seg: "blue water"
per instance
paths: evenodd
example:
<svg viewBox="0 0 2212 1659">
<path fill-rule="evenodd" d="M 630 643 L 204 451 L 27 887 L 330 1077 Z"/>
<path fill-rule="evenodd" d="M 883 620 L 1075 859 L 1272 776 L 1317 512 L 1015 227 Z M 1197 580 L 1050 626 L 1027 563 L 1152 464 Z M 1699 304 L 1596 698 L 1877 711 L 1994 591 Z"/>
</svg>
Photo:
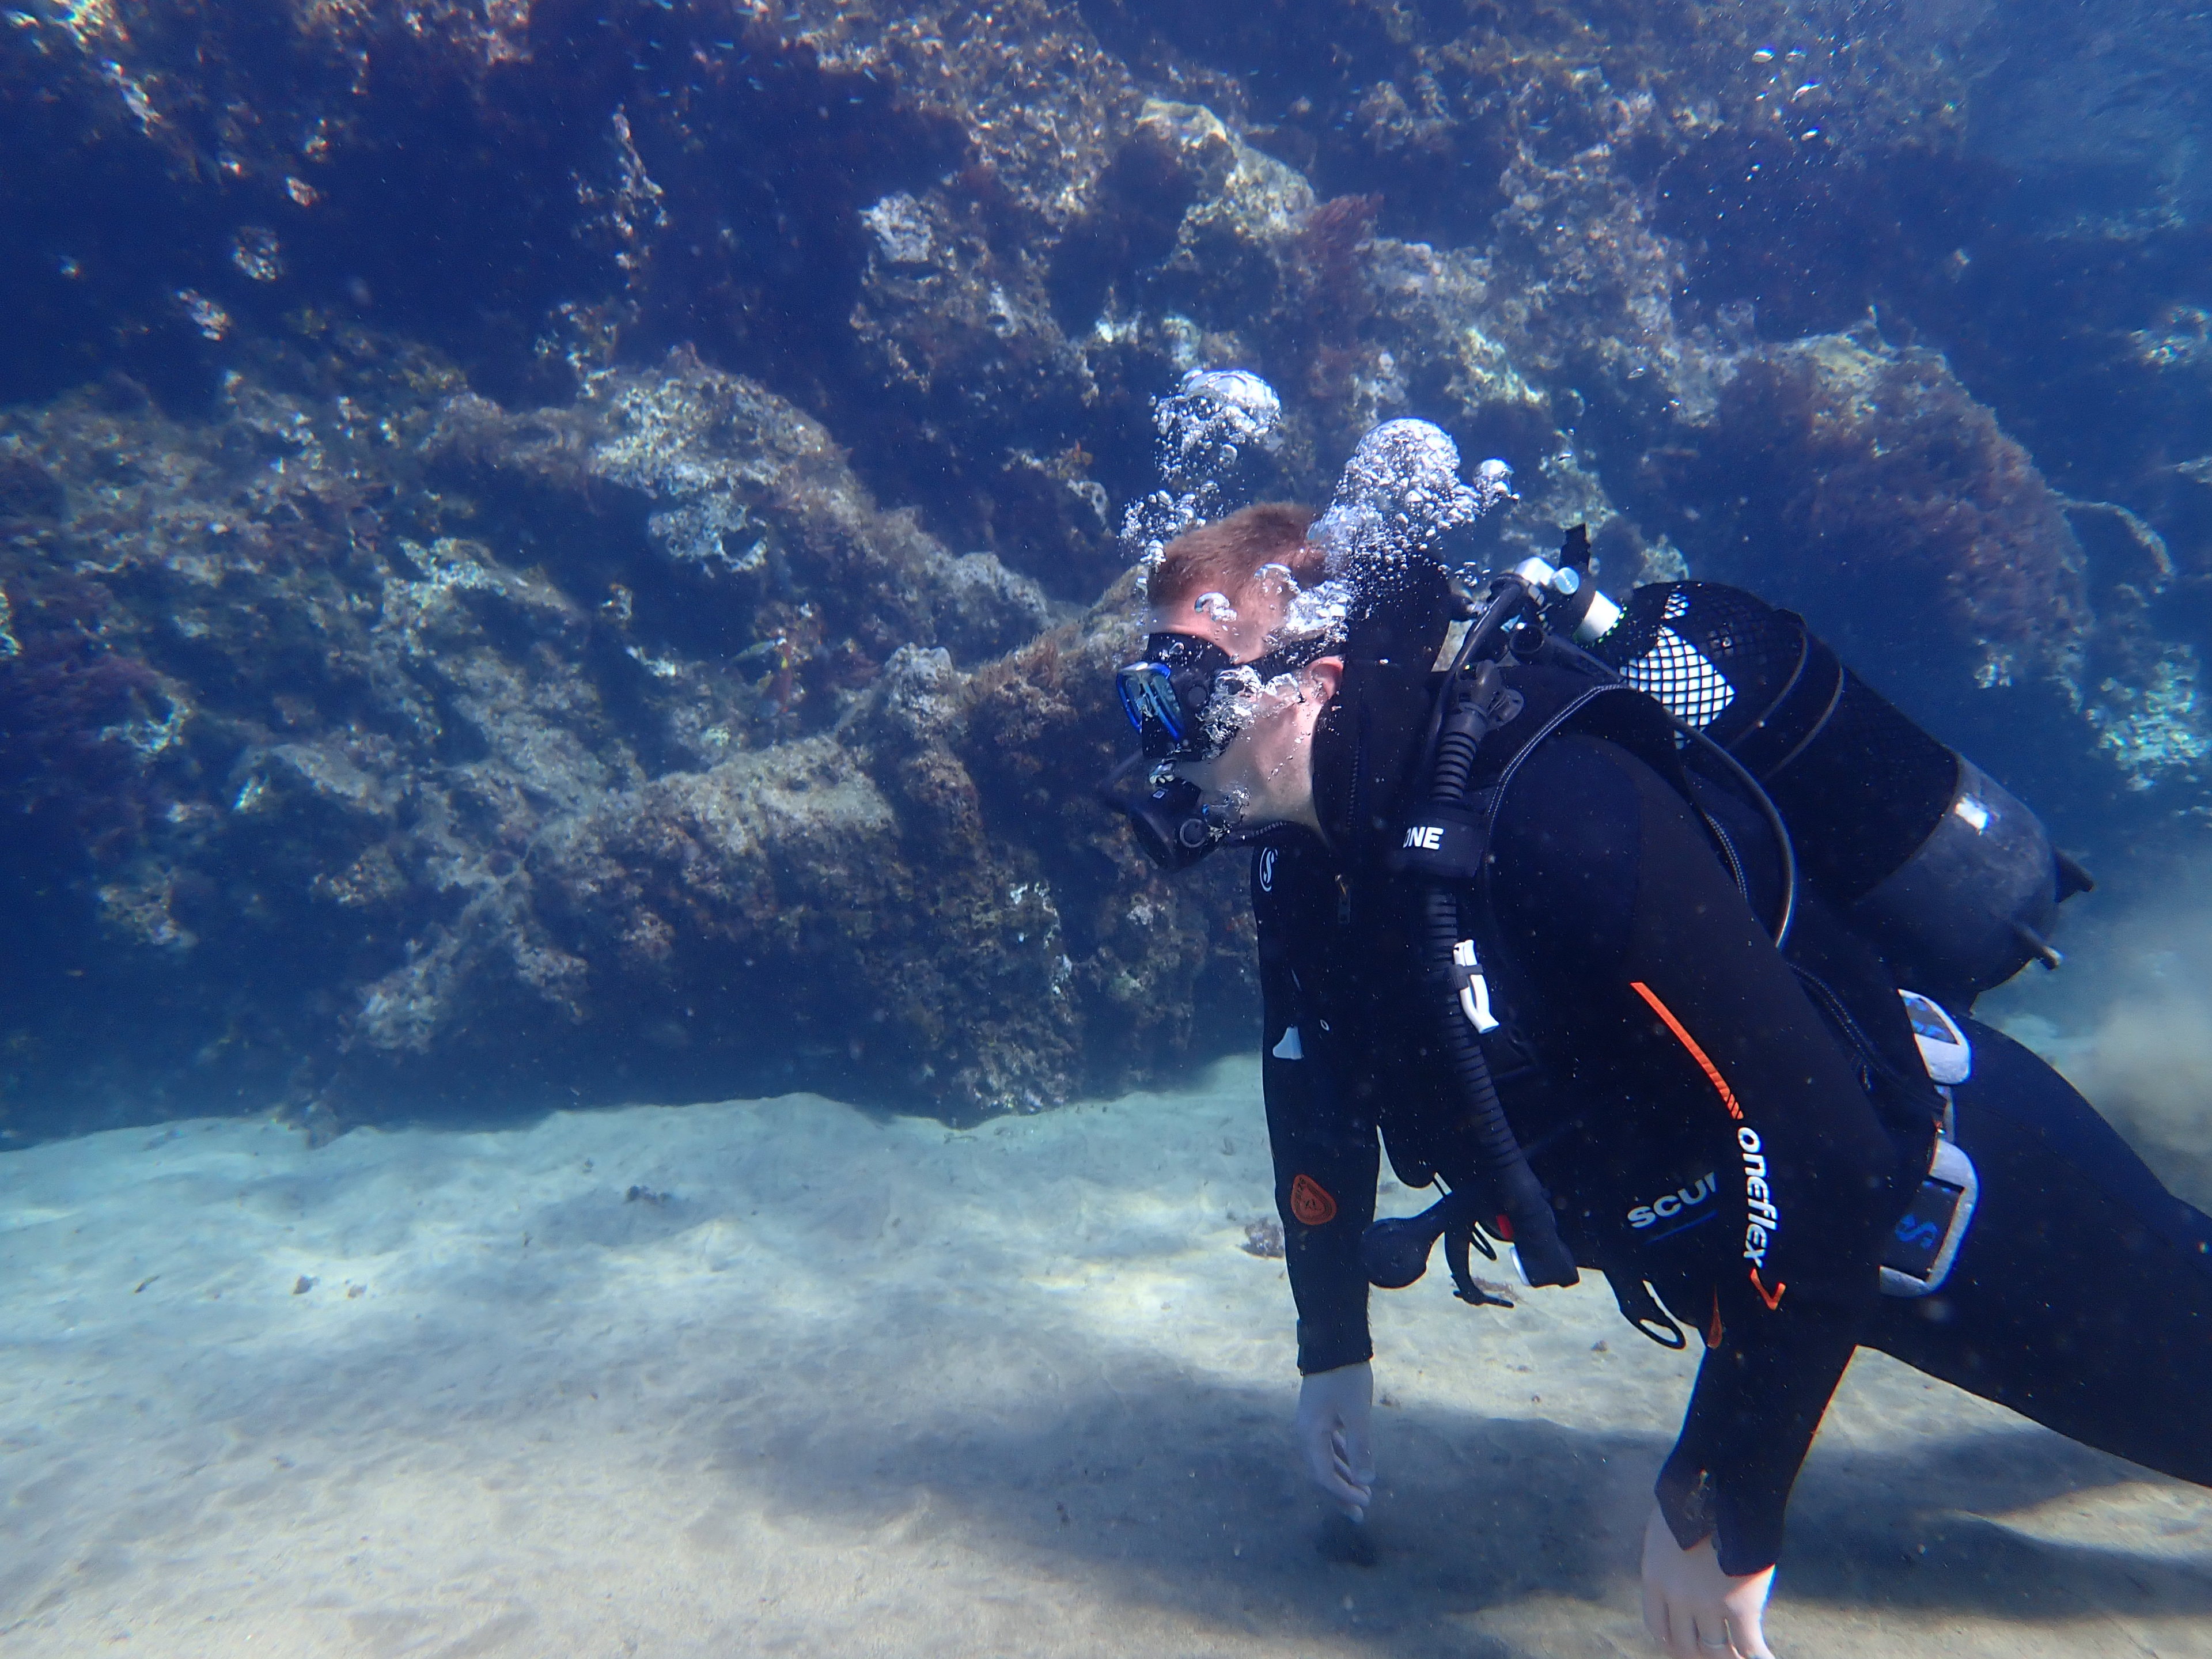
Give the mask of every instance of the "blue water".
<svg viewBox="0 0 2212 1659">
<path fill-rule="evenodd" d="M 1588 526 L 1607 589 L 1684 574 L 1739 583 L 1798 611 L 1872 684 L 2022 797 L 2100 884 L 2063 914 L 2063 969 L 2032 969 L 1983 1010 L 2057 1060 L 2186 1195 L 2212 1192 L 2212 1000 L 2204 994 L 2212 636 L 2212 21 L 2131 1 L 1491 9 L 1450 3 L 611 3 L 133 6 L 22 0 L 0 26 L 0 1146 L 9 1161 L 94 1146 L 131 1192 L 165 1126 L 276 1124 L 302 1156 L 367 1130 L 526 1138 L 596 1108 L 808 1094 L 946 1134 L 1199 1081 L 1247 1058 L 1258 1004 L 1241 859 L 1161 876 L 1091 796 L 1127 744 L 1110 679 L 1140 632 L 1129 572 L 1147 537 L 1259 498 L 1323 505 L 1364 433 L 1408 416 L 1509 466 L 1516 496 L 1464 531 L 1458 556 L 1498 568 Z M 1860 1590 L 1917 1632 L 1942 1623 L 1974 1573 L 2027 1583 L 2026 1545 L 1980 1540 L 1926 1598 L 1832 1575 L 1822 1641 L 1856 1645 Z M 1160 402 L 1205 369 L 1265 380 L 1279 425 L 1164 452 Z M 1590 1587 L 1540 1549 L 1525 1626 L 1472 1634 L 1477 1651 L 1596 1651 L 1604 1631 L 1543 1610 Z M 2118 1604 L 2094 1584 L 2014 1616 L 1975 1601 L 1976 1640 L 2027 1642 Z M 448 1612 L 313 1637 L 332 1651 L 428 1651 L 465 1634 Z M 2201 1643 L 2201 1562 L 2190 1556 L 2136 1638 Z M 1298 1613 L 1296 1638 L 1420 1651 L 1428 1636 L 1367 1636 L 1334 1592 Z M 897 1650 L 1015 1643 L 932 1607 Z M 1237 1647 L 1247 1626 L 1208 1619 L 1156 1627 L 1153 1645 Z M 2023 1537 L 2102 1523 L 2010 1493 Z M 157 1651 L 204 1650 L 145 1595 Z M 1127 1568 L 1170 1601 L 1173 1553 Z M 176 1189 L 179 1215 L 228 1201 L 220 1186 Z M 14 1176 L 21 1215 L 58 1204 Z"/>
</svg>

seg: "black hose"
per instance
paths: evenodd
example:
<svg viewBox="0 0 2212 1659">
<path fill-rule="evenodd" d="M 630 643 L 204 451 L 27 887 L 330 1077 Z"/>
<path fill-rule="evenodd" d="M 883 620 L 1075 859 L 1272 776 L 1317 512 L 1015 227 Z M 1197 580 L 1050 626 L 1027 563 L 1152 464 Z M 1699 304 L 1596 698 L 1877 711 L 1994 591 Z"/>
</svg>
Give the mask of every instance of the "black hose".
<svg viewBox="0 0 2212 1659">
<path fill-rule="evenodd" d="M 1747 788 L 1752 800 L 1765 818 L 1772 837 L 1780 868 L 1782 896 L 1780 914 L 1772 928 L 1775 945 L 1778 951 L 1785 947 L 1794 924 L 1798 888 L 1797 862 L 1788 826 L 1770 796 L 1750 771 L 1717 742 L 1668 710 L 1667 716 L 1675 727 L 1718 760 Z"/>
<path fill-rule="evenodd" d="M 1469 665 L 1490 654 L 1492 645 L 1511 622 L 1525 616 L 1541 620 L 1541 606 L 1532 589 L 1516 576 L 1504 579 L 1510 585 L 1494 595 L 1477 616 L 1448 667 L 1431 713 L 1422 750 L 1421 776 L 1432 776 L 1444 714 L 1460 696 L 1462 675 Z"/>
<path fill-rule="evenodd" d="M 1419 1278 L 1438 1233 L 1471 1233 L 1477 1206 L 1474 1192 L 1483 1190 L 1510 1226 L 1523 1275 L 1531 1285 L 1577 1284 L 1580 1279 L 1572 1255 L 1559 1235 L 1556 1216 L 1505 1115 L 1479 1036 L 1462 1008 L 1457 948 L 1462 939 L 1458 898 L 1452 883 L 1436 880 L 1425 894 L 1422 943 L 1434 985 L 1443 1057 L 1464 1111 L 1456 1127 L 1480 1188 L 1459 1171 L 1441 1170 L 1452 1183 L 1451 1194 L 1420 1218 L 1374 1224 L 1362 1243 L 1370 1283 L 1395 1289 Z M 1423 746 L 1422 761 L 1431 805 L 1459 814 L 1468 812 L 1477 753 L 1492 725 L 1487 706 L 1495 681 L 1487 661 L 1510 623 L 1524 616 L 1542 617 L 1537 597 L 1526 582 L 1510 577 L 1479 614 L 1443 676 Z M 1472 681 L 1466 670 L 1480 663 Z"/>
<path fill-rule="evenodd" d="M 1541 617 L 1540 601 L 1525 581 L 1516 576 L 1506 579 L 1511 585 L 1492 599 L 1477 617 L 1449 666 L 1455 674 L 1488 654 L 1492 641 L 1513 622 L 1525 616 Z"/>
<path fill-rule="evenodd" d="M 1573 1257 L 1560 1238 L 1548 1198 L 1537 1181 L 1504 1114 L 1480 1039 L 1462 1007 L 1456 951 L 1463 937 L 1457 896 L 1449 882 L 1430 883 L 1425 896 L 1423 943 L 1435 982 L 1443 1054 L 1466 1112 L 1461 1124 L 1471 1140 L 1476 1168 L 1511 1227 L 1524 1276 L 1532 1285 L 1577 1284 L 1578 1276 Z M 1492 678 L 1480 672 L 1471 684 L 1459 680 L 1458 662 L 1439 699 L 1439 728 L 1429 789 L 1431 805 L 1462 814 L 1468 810 L 1475 758 L 1491 722 L 1484 705 Z M 1496 607 L 1474 631 L 1479 635 L 1497 613 Z"/>
<path fill-rule="evenodd" d="M 1559 1237 L 1549 1199 L 1535 1178 L 1506 1118 L 1479 1039 L 1464 1016 L 1455 988 L 1440 998 L 1445 1057 L 1466 1111 L 1463 1126 L 1470 1133 L 1478 1168 L 1510 1226 L 1524 1276 L 1532 1285 L 1576 1284 L 1579 1278 L 1572 1256 Z M 1456 897 L 1449 886 L 1436 883 L 1426 895 L 1425 937 L 1431 961 L 1449 966 L 1462 936 Z"/>
</svg>

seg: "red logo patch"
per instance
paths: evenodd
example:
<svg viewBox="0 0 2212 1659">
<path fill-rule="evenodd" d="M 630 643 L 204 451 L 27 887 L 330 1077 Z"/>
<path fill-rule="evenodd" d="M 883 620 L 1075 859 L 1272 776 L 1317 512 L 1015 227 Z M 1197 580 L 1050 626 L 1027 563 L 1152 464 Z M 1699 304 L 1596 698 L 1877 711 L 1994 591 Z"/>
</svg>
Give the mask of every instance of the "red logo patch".
<svg viewBox="0 0 2212 1659">
<path fill-rule="evenodd" d="M 1293 1181 L 1291 1195 L 1291 1208 L 1295 1218 L 1304 1225 L 1317 1227 L 1325 1224 L 1335 1218 L 1337 1208 L 1334 1200 L 1325 1189 L 1306 1175 L 1301 1173 Z"/>
</svg>

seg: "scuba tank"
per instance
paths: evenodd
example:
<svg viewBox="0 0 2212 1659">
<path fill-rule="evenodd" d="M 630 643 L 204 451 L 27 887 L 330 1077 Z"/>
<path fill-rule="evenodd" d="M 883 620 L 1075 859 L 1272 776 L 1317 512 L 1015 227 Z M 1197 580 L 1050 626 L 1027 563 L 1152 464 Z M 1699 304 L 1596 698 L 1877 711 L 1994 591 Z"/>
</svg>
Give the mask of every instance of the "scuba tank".
<svg viewBox="0 0 2212 1659">
<path fill-rule="evenodd" d="M 2036 814 L 1971 762 L 1934 738 L 1863 681 L 1798 617 L 1727 586 L 1692 582 L 1649 584 L 1619 606 L 1587 582 L 1588 538 L 1578 526 L 1557 564 L 1526 560 L 1515 572 L 1545 595 L 1545 622 L 1719 747 L 1755 780 L 1785 819 L 1805 879 L 1882 953 L 1899 978 L 1961 1010 L 2034 960 L 2055 969 L 2063 958 L 2048 941 L 2059 903 L 2095 884 L 2076 862 L 2055 849 Z"/>
</svg>

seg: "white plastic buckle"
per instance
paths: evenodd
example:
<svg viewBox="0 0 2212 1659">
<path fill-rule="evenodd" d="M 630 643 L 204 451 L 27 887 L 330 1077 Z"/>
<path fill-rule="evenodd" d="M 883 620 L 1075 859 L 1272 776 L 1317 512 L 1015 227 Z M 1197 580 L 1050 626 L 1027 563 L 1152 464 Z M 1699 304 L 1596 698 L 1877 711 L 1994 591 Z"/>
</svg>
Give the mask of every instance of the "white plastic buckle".
<svg viewBox="0 0 2212 1659">
<path fill-rule="evenodd" d="M 1949 1086 L 1964 1082 L 1972 1075 L 1972 1051 L 1969 1039 L 1951 1016 L 1931 998 L 1912 990 L 1900 989 L 1899 993 L 1929 1078 L 1936 1084 Z"/>
<path fill-rule="evenodd" d="M 1492 1012 L 1488 986 L 1477 957 L 1472 939 L 1459 941 L 1454 950 L 1453 962 L 1465 975 L 1458 996 L 1464 1015 L 1479 1035 L 1498 1029 L 1500 1023 Z"/>
</svg>

